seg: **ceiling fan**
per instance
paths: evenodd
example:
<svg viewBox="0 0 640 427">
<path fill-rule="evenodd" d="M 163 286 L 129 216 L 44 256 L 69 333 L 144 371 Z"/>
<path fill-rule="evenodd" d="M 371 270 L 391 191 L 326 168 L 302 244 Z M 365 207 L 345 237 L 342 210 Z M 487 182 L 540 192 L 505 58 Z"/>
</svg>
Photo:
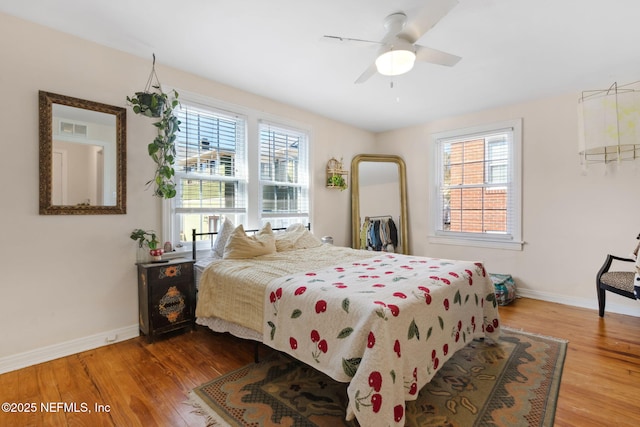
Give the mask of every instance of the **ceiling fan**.
<svg viewBox="0 0 640 427">
<path fill-rule="evenodd" d="M 379 41 L 366 40 L 330 35 L 324 35 L 325 39 L 343 42 L 361 42 L 381 45 L 374 61 L 360 76 L 354 83 L 363 83 L 377 72 L 383 75 L 392 76 L 404 74 L 412 69 L 415 61 L 419 61 L 448 66 L 454 66 L 460 61 L 461 57 L 424 46 L 415 44 L 424 34 L 441 20 L 459 2 L 456 0 L 433 0 L 414 17 L 409 21 L 406 14 L 402 12 L 393 13 L 385 18 L 384 25 L 387 32 L 384 38 Z"/>
</svg>

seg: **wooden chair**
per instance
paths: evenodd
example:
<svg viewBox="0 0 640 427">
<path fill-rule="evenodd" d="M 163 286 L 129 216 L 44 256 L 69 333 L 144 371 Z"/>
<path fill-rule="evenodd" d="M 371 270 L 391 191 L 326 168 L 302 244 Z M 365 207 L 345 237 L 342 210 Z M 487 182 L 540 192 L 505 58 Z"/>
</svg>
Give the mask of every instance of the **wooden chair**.
<svg viewBox="0 0 640 427">
<path fill-rule="evenodd" d="M 599 271 L 596 278 L 599 309 L 599 316 L 603 318 L 605 309 L 606 295 L 605 291 L 609 291 L 629 298 L 636 299 L 634 291 L 634 281 L 635 271 L 608 271 L 614 260 L 635 263 L 637 260 L 630 258 L 624 258 L 609 254 L 605 262 Z"/>
</svg>

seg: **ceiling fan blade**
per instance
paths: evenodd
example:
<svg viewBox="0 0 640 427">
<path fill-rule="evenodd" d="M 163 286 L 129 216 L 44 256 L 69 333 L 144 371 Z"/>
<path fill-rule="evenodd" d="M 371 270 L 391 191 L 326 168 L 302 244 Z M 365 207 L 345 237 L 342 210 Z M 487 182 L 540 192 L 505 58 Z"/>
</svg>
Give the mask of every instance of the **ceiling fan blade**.
<svg viewBox="0 0 640 427">
<path fill-rule="evenodd" d="M 434 26 L 458 4 L 458 0 L 432 0 L 408 23 L 400 34 L 411 43 L 414 43 L 418 40 L 429 30 Z"/>
<path fill-rule="evenodd" d="M 355 82 L 355 84 L 360 84 L 365 82 L 377 72 L 377 69 L 375 63 L 372 63 L 360 76 Z"/>
<path fill-rule="evenodd" d="M 453 66 L 457 64 L 462 58 L 461 57 L 431 48 L 423 46 L 415 45 L 416 49 L 416 60 L 440 65 L 449 66 Z"/>
<path fill-rule="evenodd" d="M 364 44 L 369 45 L 374 44 L 378 45 L 382 42 L 361 39 L 329 35 L 324 35 L 322 38 L 323 41 L 333 42 L 345 44 Z"/>
</svg>

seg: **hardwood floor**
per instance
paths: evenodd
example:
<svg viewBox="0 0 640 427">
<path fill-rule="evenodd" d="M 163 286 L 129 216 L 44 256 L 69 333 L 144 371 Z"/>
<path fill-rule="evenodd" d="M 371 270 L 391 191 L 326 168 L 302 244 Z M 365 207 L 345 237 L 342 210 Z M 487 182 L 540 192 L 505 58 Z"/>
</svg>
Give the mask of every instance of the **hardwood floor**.
<svg viewBox="0 0 640 427">
<path fill-rule="evenodd" d="M 141 337 L 0 375 L 0 401 L 21 404 L 35 403 L 37 411 L 30 413 L 0 413 L 0 426 L 203 426 L 204 419 L 193 413 L 191 407 L 185 403 L 189 390 L 224 373 L 253 361 L 253 344 L 225 334 L 216 334 L 204 329 L 171 337 L 149 344 Z M 563 373 L 555 422 L 555 426 L 599 426 L 634 427 L 640 424 L 640 318 L 607 313 L 604 319 L 599 318 L 596 311 L 522 298 L 500 310 L 503 325 L 536 333 L 570 340 Z M 78 412 L 73 412 L 56 406 L 56 402 L 76 403 Z M 41 405 L 48 405 L 49 412 L 44 412 Z M 270 350 L 263 346 L 260 353 L 264 354 Z"/>
</svg>

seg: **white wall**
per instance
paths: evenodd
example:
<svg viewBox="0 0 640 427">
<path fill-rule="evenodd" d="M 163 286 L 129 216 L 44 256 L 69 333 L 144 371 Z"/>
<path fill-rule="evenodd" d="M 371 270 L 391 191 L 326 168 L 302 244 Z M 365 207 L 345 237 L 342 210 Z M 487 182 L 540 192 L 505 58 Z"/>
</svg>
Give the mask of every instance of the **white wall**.
<svg viewBox="0 0 640 427">
<path fill-rule="evenodd" d="M 483 261 L 490 272 L 513 274 L 522 295 L 592 308 L 597 308 L 595 277 L 608 252 L 625 256 L 632 252 L 637 242 L 635 238 L 640 231 L 639 162 L 623 164 L 618 168 L 601 165 L 591 166 L 584 175 L 577 153 L 578 146 L 577 103 L 579 94 L 569 94 L 476 113 L 377 135 L 378 151 L 400 154 L 407 164 L 408 184 L 410 248 L 412 254 L 437 257 Z M 523 237 L 526 242 L 522 251 L 484 249 L 431 243 L 427 242 L 427 222 L 429 218 L 427 181 L 431 161 L 430 134 L 443 131 L 518 118 L 523 117 Z M 640 315 L 640 308 L 636 301 L 608 293 L 607 310 Z"/>
<path fill-rule="evenodd" d="M 0 212 L 1 233 L 0 246 L 0 286 L 3 304 L 2 338 L 0 342 L 0 372 L 43 360 L 48 356 L 104 344 L 108 335 L 118 334 L 118 340 L 137 334 L 137 285 L 135 268 L 136 248 L 129 235 L 133 228 L 162 229 L 160 203 L 144 186 L 153 172 L 153 164 L 147 154 L 147 145 L 153 138 L 155 131 L 149 120 L 127 112 L 127 215 L 43 216 L 38 215 L 38 89 L 118 106 L 126 106 L 125 97 L 140 89 L 145 84 L 151 65 L 151 51 L 148 58 L 139 58 L 5 15 L 0 13 L 0 83 L 4 104 L 0 118 L 1 139 L 0 180 L 3 184 L 3 200 Z M 349 159 L 375 142 L 373 134 L 183 72 L 163 66 L 159 57 L 156 70 L 163 84 L 269 113 L 304 124 L 312 129 L 313 204 L 312 209 L 313 231 L 320 235 L 333 235 L 336 244 L 347 245 L 350 241 L 350 218 L 349 193 L 324 188 L 326 162 L 332 157 Z"/>
</svg>

